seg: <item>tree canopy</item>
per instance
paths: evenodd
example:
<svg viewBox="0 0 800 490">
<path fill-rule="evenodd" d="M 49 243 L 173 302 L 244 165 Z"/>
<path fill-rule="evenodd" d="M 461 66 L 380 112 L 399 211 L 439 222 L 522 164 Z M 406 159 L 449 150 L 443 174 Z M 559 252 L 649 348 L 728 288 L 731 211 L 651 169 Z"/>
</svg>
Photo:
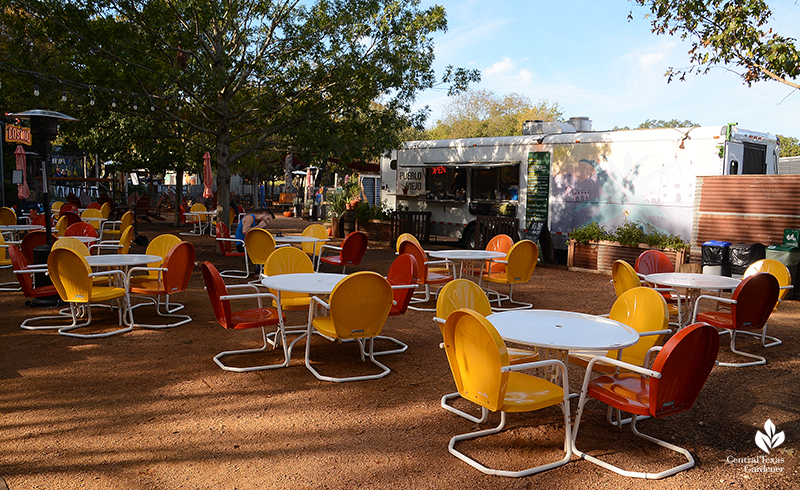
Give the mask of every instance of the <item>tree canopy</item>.
<svg viewBox="0 0 800 490">
<path fill-rule="evenodd" d="M 689 59 L 692 65 L 687 68 L 670 67 L 667 73 L 669 81 L 676 77 L 682 80 L 691 72 L 706 73 L 715 65 L 734 65 L 744 69 L 739 74 L 748 85 L 761 80 L 775 80 L 795 88 L 800 88 L 797 78 L 800 74 L 800 56 L 796 44 L 796 39 L 778 34 L 769 25 L 772 18 L 772 12 L 764 0 L 632 0 L 636 3 L 649 9 L 652 31 L 658 34 L 678 35 L 690 41 Z"/>
<path fill-rule="evenodd" d="M 689 120 L 684 120 L 682 121 L 677 119 L 667 120 L 654 120 L 648 119 L 633 129 L 646 129 L 669 128 L 683 128 L 696 127 L 700 125 Z M 628 127 L 621 127 L 615 126 L 613 130 L 628 130 L 632 128 Z"/>
<path fill-rule="evenodd" d="M 777 135 L 780 143 L 780 157 L 800 156 L 800 141 L 796 138 L 787 136 Z"/>
<path fill-rule="evenodd" d="M 257 161 L 270 152 L 299 154 L 303 160 L 334 156 L 344 161 L 376 157 L 384 149 L 397 146 L 397 133 L 410 125 L 422 126 L 426 113 L 410 111 L 417 92 L 444 82 L 454 94 L 479 77 L 478 72 L 448 67 L 440 80 L 432 70 L 434 33 L 446 30 L 445 11 L 440 5 L 422 9 L 418 0 L 319 0 L 310 3 L 297 0 L 157 0 L 103 1 L 1 0 L 0 31 L 9 35 L 0 65 L 3 87 L 37 84 L 43 91 L 38 107 L 67 112 L 85 122 L 81 128 L 106 128 L 124 138 L 135 133 L 123 132 L 124 116 L 109 124 L 109 112 L 147 122 L 160 139 L 192 150 L 198 163 L 204 151 L 211 150 L 217 166 L 218 201 L 222 217 L 228 216 L 230 174 L 236 162 Z M 12 111 L 32 99 L 4 100 Z M 116 146 L 120 152 L 130 151 L 124 143 Z"/>
<path fill-rule="evenodd" d="M 442 117 L 432 129 L 428 131 L 426 136 L 432 139 L 442 139 L 476 137 L 507 136 L 521 135 L 523 123 L 528 120 L 560 121 L 564 112 L 557 103 L 551 103 L 545 99 L 534 104 L 527 96 L 514 93 L 501 96 L 486 90 L 467 90 L 456 95 L 444 106 Z"/>
</svg>

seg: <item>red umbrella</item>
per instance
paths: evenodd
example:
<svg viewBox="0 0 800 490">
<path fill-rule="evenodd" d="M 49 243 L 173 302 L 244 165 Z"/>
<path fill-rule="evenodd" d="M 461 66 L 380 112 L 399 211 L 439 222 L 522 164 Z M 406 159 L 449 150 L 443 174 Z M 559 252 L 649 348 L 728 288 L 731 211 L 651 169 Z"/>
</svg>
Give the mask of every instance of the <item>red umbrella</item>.
<svg viewBox="0 0 800 490">
<path fill-rule="evenodd" d="M 21 184 L 18 184 L 18 196 L 22 199 L 26 199 L 30 196 L 30 192 L 27 185 L 27 177 L 25 152 L 22 146 L 18 145 L 15 151 L 16 159 L 16 170 L 22 170 L 23 174 L 23 179 Z"/>
<path fill-rule="evenodd" d="M 211 166 L 211 156 L 208 151 L 203 155 L 204 163 L 204 172 L 203 181 L 204 187 L 203 198 L 211 198 L 213 194 L 211 187 L 213 182 L 213 178 Z"/>
</svg>

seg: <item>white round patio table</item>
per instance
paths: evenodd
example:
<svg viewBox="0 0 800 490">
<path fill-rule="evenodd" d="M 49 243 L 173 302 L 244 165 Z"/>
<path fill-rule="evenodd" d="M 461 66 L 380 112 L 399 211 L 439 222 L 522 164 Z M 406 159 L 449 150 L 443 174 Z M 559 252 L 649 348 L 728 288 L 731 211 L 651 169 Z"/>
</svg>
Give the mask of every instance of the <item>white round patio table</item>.
<svg viewBox="0 0 800 490">
<path fill-rule="evenodd" d="M 78 240 L 88 245 L 98 241 L 98 237 L 84 236 L 62 236 L 58 237 L 59 240 L 65 238 L 73 238 Z"/>
<path fill-rule="evenodd" d="M 692 317 L 688 309 L 695 308 L 697 299 L 701 294 L 703 290 L 721 291 L 727 289 L 735 289 L 740 284 L 740 280 L 725 276 L 708 274 L 690 273 L 653 273 L 645 276 L 645 281 L 653 284 L 686 289 L 686 294 L 688 303 L 684 326 L 690 322 Z"/>
<path fill-rule="evenodd" d="M 440 250 L 427 252 L 429 256 L 434 258 L 443 259 L 454 261 L 459 261 L 459 277 L 464 277 L 464 269 L 466 264 L 467 276 L 473 276 L 474 262 L 503 258 L 508 254 L 502 252 L 482 250 L 466 250 L 454 249 L 452 250 Z"/>
<path fill-rule="evenodd" d="M 19 239 L 19 234 L 22 232 L 36 231 L 41 230 L 45 230 L 45 227 L 41 225 L 32 225 L 28 224 L 22 225 L 18 224 L 16 225 L 0 225 L 0 233 L 7 232 L 11 233 L 13 242 L 18 242 L 20 238 Z"/>
<path fill-rule="evenodd" d="M 193 215 L 197 217 L 200 222 L 200 233 L 194 233 L 190 232 L 180 233 L 183 235 L 204 235 L 206 227 L 208 227 L 210 236 L 214 236 L 214 227 L 210 225 L 212 222 L 212 218 L 217 215 L 217 211 L 193 211 L 185 213 L 187 215 Z"/>
<path fill-rule="evenodd" d="M 121 268 L 135 266 L 140 266 L 163 261 L 163 257 L 158 255 L 142 254 L 107 254 L 105 255 L 93 255 L 85 257 L 89 265 L 93 267 L 110 267 Z"/>
<path fill-rule="evenodd" d="M 263 277 L 261 281 L 263 286 L 281 292 L 281 291 L 312 294 L 330 294 L 338 282 L 347 277 L 347 274 L 329 273 L 294 273 Z M 280 295 L 278 297 L 280 301 Z"/>
</svg>

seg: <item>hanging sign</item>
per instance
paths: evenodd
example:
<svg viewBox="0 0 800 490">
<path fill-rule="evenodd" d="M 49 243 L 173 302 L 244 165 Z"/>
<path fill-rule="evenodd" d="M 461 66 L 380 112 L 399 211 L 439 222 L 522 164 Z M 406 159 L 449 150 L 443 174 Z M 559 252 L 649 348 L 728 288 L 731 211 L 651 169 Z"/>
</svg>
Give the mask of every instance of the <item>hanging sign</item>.
<svg viewBox="0 0 800 490">
<path fill-rule="evenodd" d="M 32 143 L 32 137 L 31 133 L 30 128 L 23 127 L 11 125 L 6 125 L 5 138 L 5 142 L 16 143 L 21 143 L 30 146 Z"/>
</svg>

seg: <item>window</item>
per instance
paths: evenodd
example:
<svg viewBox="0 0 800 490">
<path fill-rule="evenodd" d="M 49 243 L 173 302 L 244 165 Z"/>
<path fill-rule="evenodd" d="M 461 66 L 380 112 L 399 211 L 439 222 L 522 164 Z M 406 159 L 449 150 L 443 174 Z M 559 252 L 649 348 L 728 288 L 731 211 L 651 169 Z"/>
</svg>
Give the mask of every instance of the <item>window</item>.
<svg viewBox="0 0 800 490">
<path fill-rule="evenodd" d="M 471 200 L 514 200 L 518 198 L 519 182 L 519 165 L 510 165 L 508 166 L 485 168 L 472 169 L 472 177 Z"/>
</svg>

